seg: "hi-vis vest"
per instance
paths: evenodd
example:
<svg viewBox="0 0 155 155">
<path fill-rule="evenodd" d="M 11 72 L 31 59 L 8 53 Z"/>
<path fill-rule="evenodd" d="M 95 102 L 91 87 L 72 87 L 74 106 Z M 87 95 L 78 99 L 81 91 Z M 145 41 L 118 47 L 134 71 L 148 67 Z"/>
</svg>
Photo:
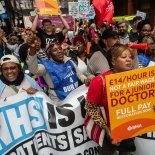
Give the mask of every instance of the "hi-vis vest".
<svg viewBox="0 0 155 155">
<path fill-rule="evenodd" d="M 52 61 L 48 59 L 46 60 L 44 60 L 43 63 L 46 69 L 46 70 L 51 78 L 53 82 L 54 86 L 54 90 L 59 99 L 61 100 L 65 99 L 68 94 L 72 91 L 78 87 L 78 79 L 75 68 L 72 62 L 70 61 L 68 61 L 64 64 L 60 64 Z"/>
</svg>

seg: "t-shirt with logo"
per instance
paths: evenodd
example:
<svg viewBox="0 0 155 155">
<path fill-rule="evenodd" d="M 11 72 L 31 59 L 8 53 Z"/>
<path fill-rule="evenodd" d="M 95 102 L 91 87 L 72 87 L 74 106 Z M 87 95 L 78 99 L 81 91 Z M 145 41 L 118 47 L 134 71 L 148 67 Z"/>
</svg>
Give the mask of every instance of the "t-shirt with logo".
<svg viewBox="0 0 155 155">
<path fill-rule="evenodd" d="M 50 42 L 51 41 L 54 39 L 56 39 L 60 42 L 58 43 L 62 43 L 65 38 L 65 37 L 62 32 L 62 31 L 58 33 L 47 35 L 49 34 L 45 34 L 47 33 L 43 30 L 39 28 L 40 29 L 37 29 L 39 37 L 41 38 L 42 46 L 42 48 L 45 48 Z"/>
</svg>

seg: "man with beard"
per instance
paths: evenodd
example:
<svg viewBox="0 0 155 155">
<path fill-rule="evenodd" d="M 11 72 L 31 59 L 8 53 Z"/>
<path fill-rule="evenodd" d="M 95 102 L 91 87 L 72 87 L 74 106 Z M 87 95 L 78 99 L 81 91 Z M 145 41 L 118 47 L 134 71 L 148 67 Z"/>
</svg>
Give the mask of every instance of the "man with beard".
<svg viewBox="0 0 155 155">
<path fill-rule="evenodd" d="M 120 20 L 122 21 L 119 21 L 117 25 L 118 29 L 119 36 L 120 40 L 120 43 L 124 44 L 128 44 L 126 43 L 130 42 L 128 31 L 128 21 L 124 20 Z"/>
</svg>

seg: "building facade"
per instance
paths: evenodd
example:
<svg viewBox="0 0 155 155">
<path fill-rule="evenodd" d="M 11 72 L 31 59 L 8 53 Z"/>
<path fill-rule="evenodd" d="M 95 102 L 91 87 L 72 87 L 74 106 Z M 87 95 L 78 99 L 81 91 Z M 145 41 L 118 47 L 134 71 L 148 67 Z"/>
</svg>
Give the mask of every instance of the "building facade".
<svg viewBox="0 0 155 155">
<path fill-rule="evenodd" d="M 150 20 L 152 25 L 155 25 L 155 0 L 113 0 L 113 2 L 115 10 L 114 16 L 134 15 L 135 15 L 137 10 L 147 13 L 147 18 L 148 16 Z M 0 19 L 7 23 L 7 25 L 10 23 L 12 23 L 12 25 L 10 25 L 10 30 L 8 31 L 11 31 L 11 27 L 16 26 L 14 25 L 19 25 L 22 20 L 23 20 L 23 16 L 28 16 L 30 15 L 30 11 L 34 10 L 35 6 L 35 0 L 0 0 L 4 6 L 4 8 L 5 8 L 9 18 L 7 19 Z M 62 13 L 67 14 L 68 12 L 68 2 L 75 2 L 79 0 L 59 0 L 59 2 L 61 6 Z M 121 9 L 120 7 L 121 5 Z"/>
<path fill-rule="evenodd" d="M 131 15 L 135 15 L 137 11 L 137 10 L 147 13 L 147 18 L 149 18 L 151 22 L 152 25 L 155 25 L 155 0 L 113 0 L 113 2 L 115 9 L 115 16 Z M 121 5 L 121 9 L 120 7 Z"/>
</svg>

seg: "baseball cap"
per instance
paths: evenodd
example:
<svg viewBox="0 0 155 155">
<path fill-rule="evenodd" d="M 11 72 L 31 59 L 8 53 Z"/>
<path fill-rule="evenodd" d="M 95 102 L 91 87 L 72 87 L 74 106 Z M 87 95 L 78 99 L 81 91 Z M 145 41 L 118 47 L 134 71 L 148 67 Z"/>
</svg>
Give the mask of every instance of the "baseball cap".
<svg viewBox="0 0 155 155">
<path fill-rule="evenodd" d="M 116 36 L 118 36 L 118 32 L 111 29 L 106 29 L 102 34 L 102 39 L 105 39 L 110 38 Z"/>
<path fill-rule="evenodd" d="M 4 63 L 11 62 L 18 64 L 20 64 L 19 61 L 15 56 L 11 55 L 7 55 L 3 56 L 0 60 L 0 64 L 3 65 Z"/>
<path fill-rule="evenodd" d="M 86 43 L 83 37 L 81 36 L 77 36 L 73 39 L 73 43 L 75 47 L 76 42 L 80 41 L 81 42 L 85 45 L 86 45 Z"/>
</svg>

